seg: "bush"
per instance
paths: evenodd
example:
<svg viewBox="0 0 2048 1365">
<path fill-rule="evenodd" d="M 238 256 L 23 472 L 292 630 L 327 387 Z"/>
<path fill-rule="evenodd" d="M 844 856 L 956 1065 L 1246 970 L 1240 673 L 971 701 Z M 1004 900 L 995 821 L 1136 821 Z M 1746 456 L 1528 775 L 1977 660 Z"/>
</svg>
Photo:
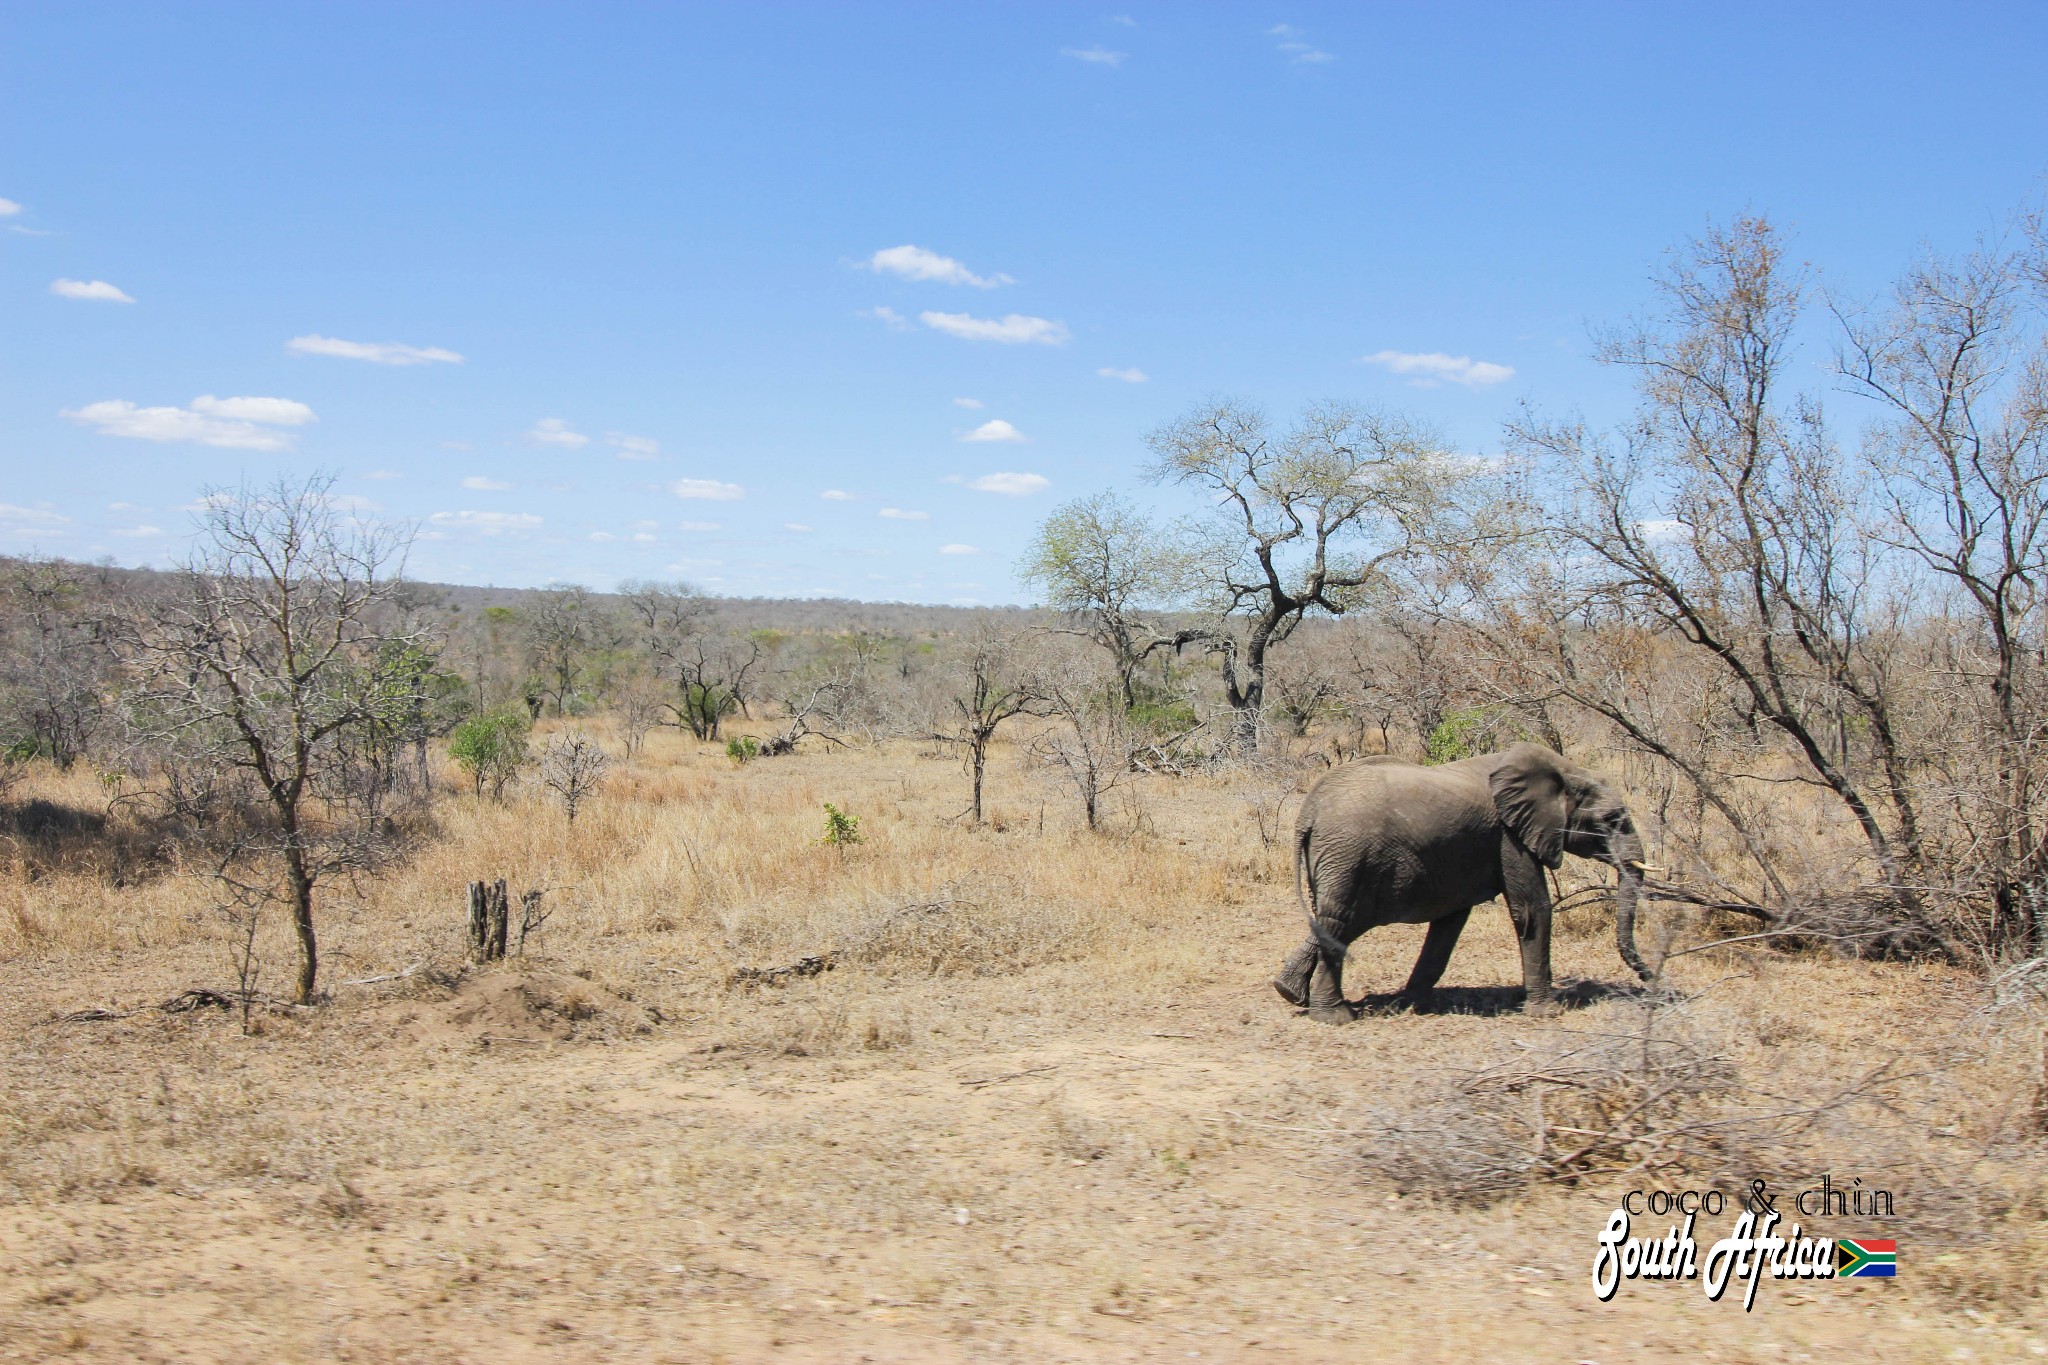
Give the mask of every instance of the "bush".
<svg viewBox="0 0 2048 1365">
<path fill-rule="evenodd" d="M 737 736 L 727 740 L 725 748 L 726 756 L 736 765 L 742 765 L 759 756 L 760 748 L 758 740 L 753 736 Z"/>
<path fill-rule="evenodd" d="M 843 846 L 861 843 L 863 839 L 859 827 L 858 817 L 842 811 L 831 803 L 824 803 L 825 829 L 822 842 L 838 846 Z"/>
<path fill-rule="evenodd" d="M 488 787 L 494 798 L 501 797 L 508 782 L 527 762 L 531 720 L 524 706 L 508 706 L 471 717 L 451 731 L 449 753 L 470 777 L 479 799 Z"/>
</svg>

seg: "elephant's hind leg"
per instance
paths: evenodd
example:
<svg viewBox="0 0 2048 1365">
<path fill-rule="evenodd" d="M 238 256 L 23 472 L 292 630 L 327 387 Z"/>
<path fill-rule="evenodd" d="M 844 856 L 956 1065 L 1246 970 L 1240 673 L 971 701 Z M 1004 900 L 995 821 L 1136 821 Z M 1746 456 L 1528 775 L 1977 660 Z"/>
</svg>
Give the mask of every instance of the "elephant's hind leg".
<svg viewBox="0 0 2048 1365">
<path fill-rule="evenodd" d="M 1319 1022 L 1337 1024 L 1351 1022 L 1357 1018 L 1357 1011 L 1346 1001 L 1343 991 L 1342 972 L 1349 945 L 1355 935 L 1344 931 L 1346 919 L 1342 901 L 1334 898 L 1319 900 L 1308 948 L 1314 952 L 1314 967 L 1307 1004 L 1309 1017 Z"/>
<path fill-rule="evenodd" d="M 1450 957 L 1469 919 L 1470 907 L 1462 911 L 1431 921 L 1420 954 L 1402 993 L 1416 1009 L 1426 1006 L 1433 997 L 1434 989 L 1446 969 Z"/>
<path fill-rule="evenodd" d="M 1278 994 L 1290 1004 L 1300 1008 L 1309 1004 L 1311 978 L 1319 963 L 1320 953 L 1316 940 L 1312 935 L 1289 956 L 1273 983 Z"/>
</svg>

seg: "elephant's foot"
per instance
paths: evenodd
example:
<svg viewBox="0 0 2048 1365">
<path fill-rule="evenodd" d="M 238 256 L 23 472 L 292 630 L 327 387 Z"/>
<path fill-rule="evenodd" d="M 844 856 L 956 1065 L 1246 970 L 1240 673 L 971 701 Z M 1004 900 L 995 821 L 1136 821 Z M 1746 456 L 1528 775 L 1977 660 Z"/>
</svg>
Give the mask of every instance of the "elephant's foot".
<svg viewBox="0 0 2048 1365">
<path fill-rule="evenodd" d="M 1339 1025 L 1355 1022 L 1358 1016 L 1356 1010 L 1347 1003 L 1340 1003 L 1335 1005 L 1311 1006 L 1307 1008 L 1307 1017 L 1317 1022 L 1332 1025 Z"/>
<path fill-rule="evenodd" d="M 1274 988 L 1283 1000 L 1296 1007 L 1306 1007 L 1308 1003 L 1308 994 L 1305 983 L 1292 983 L 1283 975 L 1272 982 Z"/>
<path fill-rule="evenodd" d="M 1397 998 L 1397 1008 L 1415 1014 L 1434 1013 L 1436 1006 L 1436 993 L 1433 987 L 1425 989 L 1407 989 L 1402 991 Z"/>
<path fill-rule="evenodd" d="M 1529 1017 L 1544 1019 L 1554 1018 L 1564 1014 L 1564 1006 L 1552 995 L 1531 996 L 1525 1002 L 1523 1013 Z"/>
</svg>

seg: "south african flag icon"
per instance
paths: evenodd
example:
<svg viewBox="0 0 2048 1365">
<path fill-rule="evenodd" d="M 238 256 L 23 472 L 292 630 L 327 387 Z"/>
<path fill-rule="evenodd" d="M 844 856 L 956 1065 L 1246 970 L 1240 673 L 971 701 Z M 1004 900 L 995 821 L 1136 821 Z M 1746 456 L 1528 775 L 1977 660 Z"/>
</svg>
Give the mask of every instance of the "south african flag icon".
<svg viewBox="0 0 2048 1365">
<path fill-rule="evenodd" d="M 1897 1241 L 1890 1239 L 1857 1239 L 1837 1238 L 1836 1243 L 1836 1278 L 1869 1277 L 1895 1277 L 1897 1268 Z"/>
</svg>

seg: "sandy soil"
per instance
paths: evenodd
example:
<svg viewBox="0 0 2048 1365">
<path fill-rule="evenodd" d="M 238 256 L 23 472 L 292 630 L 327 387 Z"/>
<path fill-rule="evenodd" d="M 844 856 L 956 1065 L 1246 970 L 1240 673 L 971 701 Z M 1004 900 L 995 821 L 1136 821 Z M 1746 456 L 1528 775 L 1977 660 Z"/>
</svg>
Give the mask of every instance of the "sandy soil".
<svg viewBox="0 0 2048 1365">
<path fill-rule="evenodd" d="M 1384 1017 L 1333 1031 L 1294 1017 L 1255 976 L 1292 927 L 1276 912 L 1195 990 L 1120 1002 L 1068 971 L 999 983 L 867 982 L 862 992 L 923 1021 L 916 1041 L 822 1057 L 736 1044 L 724 1021 L 694 1021 L 535 962 L 473 978 L 457 990 L 354 1000 L 248 1038 L 220 1012 L 76 1023 L 38 1022 L 92 990 L 0 969 L 18 1088 L 56 1126 L 43 1196 L 0 1210 L 0 1355 L 15 1359 L 487 1361 L 1342 1359 L 1559 1361 L 1800 1359 L 1881 1342 L 1887 1359 L 2015 1359 L 2044 1350 L 2023 1324 L 1951 1312 L 1913 1287 L 1911 1245 L 1900 1281 L 1763 1286 L 1756 1311 L 1706 1302 L 1695 1284 L 1632 1284 L 1603 1306 L 1587 1287 L 1594 1237 L 1616 1193 L 1588 1189 L 1461 1213 L 1360 1178 L 1346 1127 L 1378 1101 L 1384 1077 L 1410 1077 L 1458 1046 L 1600 1023 L 1601 1005 L 1554 1024 L 1486 1014 Z M 793 1039 L 852 984 L 836 971 L 749 1002 Z M 1464 975 L 1501 980 L 1506 935 L 1475 935 Z"/>
</svg>

